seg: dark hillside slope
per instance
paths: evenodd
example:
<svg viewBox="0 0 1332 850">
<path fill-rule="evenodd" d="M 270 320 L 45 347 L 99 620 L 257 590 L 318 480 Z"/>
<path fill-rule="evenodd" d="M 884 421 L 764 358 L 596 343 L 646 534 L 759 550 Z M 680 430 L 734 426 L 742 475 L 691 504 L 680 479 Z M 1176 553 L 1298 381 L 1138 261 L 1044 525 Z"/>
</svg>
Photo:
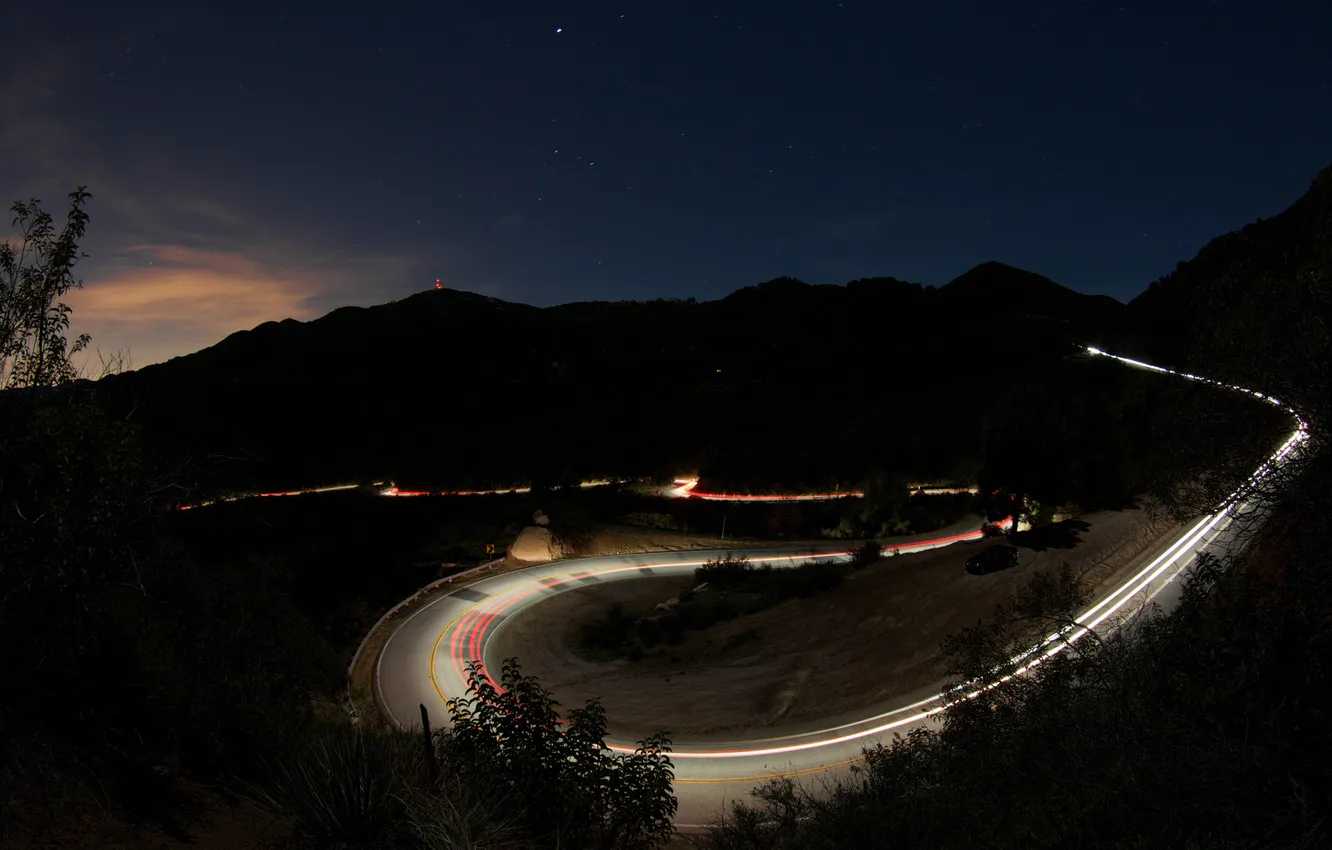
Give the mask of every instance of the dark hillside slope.
<svg viewBox="0 0 1332 850">
<path fill-rule="evenodd" d="M 1056 361 L 1071 341 L 1114 319 L 1120 305 L 1082 296 L 1031 274 L 1048 285 L 1049 305 L 1013 298 L 969 307 L 981 295 L 937 290 L 884 277 L 819 287 L 786 277 L 743 289 L 717 301 L 589 302 L 541 309 L 451 290 L 432 290 L 377 308 L 343 308 L 312 322 L 283 321 L 236 334 L 202 352 L 104 381 L 102 389 L 122 410 L 134 409 L 163 450 L 195 458 L 227 457 L 221 481 L 233 487 L 287 487 L 385 477 L 432 488 L 565 481 L 600 475 L 634 476 L 708 467 L 722 480 L 784 475 L 787 481 L 854 480 L 880 465 L 920 475 L 944 475 L 978 444 L 979 414 L 997 391 L 994 363 Z"/>
<path fill-rule="evenodd" d="M 1256 221 L 1239 230 L 1215 238 L 1190 261 L 1182 263 L 1130 303 L 1118 333 L 1123 343 L 1153 360 L 1196 368 L 1268 391 L 1297 405 L 1314 419 L 1326 420 L 1314 412 L 1328 408 L 1328 365 L 1332 358 L 1332 170 L 1329 166 L 1316 177 L 1306 194 L 1277 216 Z"/>
</svg>

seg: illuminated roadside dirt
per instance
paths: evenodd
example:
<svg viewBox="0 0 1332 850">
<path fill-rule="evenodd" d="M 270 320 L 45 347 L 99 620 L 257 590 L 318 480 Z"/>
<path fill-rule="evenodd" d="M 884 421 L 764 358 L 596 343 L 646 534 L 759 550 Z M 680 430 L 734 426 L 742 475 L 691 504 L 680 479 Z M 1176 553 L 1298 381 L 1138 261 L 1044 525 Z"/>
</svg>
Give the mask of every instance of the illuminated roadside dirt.
<svg viewBox="0 0 1332 850">
<path fill-rule="evenodd" d="M 963 545 L 893 558 L 851 576 L 839 590 L 819 598 L 792 601 L 697 632 L 667 655 L 634 662 L 588 660 L 574 650 L 578 627 L 621 601 L 628 612 L 639 613 L 672 596 L 685 583 L 678 579 L 644 579 L 568 591 L 520 612 L 498 633 L 488 655 L 494 659 L 517 656 L 525 672 L 536 675 L 567 707 L 600 696 L 615 734 L 634 736 L 665 728 L 677 736 L 719 734 L 759 728 L 806 727 L 815 721 L 886 704 L 933 686 L 943 675 L 937 651 L 943 637 L 986 616 L 997 602 L 1038 572 L 1057 569 L 1066 561 L 1088 583 L 1100 587 L 1117 578 L 1137 555 L 1171 529 L 1162 522 L 1154 526 L 1141 510 L 1083 516 L 1089 527 L 1074 548 L 1035 552 L 1022 548 L 1019 568 L 978 578 L 964 572 L 964 561 L 982 544 Z"/>
</svg>

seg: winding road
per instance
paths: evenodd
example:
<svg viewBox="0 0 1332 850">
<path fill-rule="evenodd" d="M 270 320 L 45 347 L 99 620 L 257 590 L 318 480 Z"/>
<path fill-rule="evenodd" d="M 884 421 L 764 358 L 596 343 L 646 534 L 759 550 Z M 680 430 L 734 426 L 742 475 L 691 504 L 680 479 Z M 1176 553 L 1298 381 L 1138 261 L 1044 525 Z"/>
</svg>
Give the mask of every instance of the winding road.
<svg viewBox="0 0 1332 850">
<path fill-rule="evenodd" d="M 499 670 L 502 659 L 491 657 L 487 651 L 508 621 L 524 609 L 569 589 L 653 577 L 687 575 L 705 561 L 735 553 L 779 567 L 814 561 L 837 562 L 851 557 L 844 545 L 821 547 L 669 552 L 567 560 L 497 575 L 441 595 L 401 622 L 382 648 L 375 667 L 374 685 L 377 702 L 392 723 L 407 730 L 415 724 L 422 703 L 437 722 L 448 717 L 445 700 L 466 694 L 465 663 L 479 660 L 490 670 Z M 678 827 L 685 829 L 712 821 L 729 800 L 746 797 L 753 787 L 776 776 L 817 777 L 843 769 L 858 760 L 863 747 L 933 722 L 947 706 L 939 686 L 860 716 L 791 729 L 781 737 L 698 738 L 674 742 Z M 1015 660 L 1032 667 L 1094 630 L 1105 634 L 1153 602 L 1168 610 L 1178 599 L 1182 582 L 1176 580 L 1202 551 L 1244 543 L 1237 536 L 1249 525 L 1235 521 L 1258 506 L 1246 499 L 1247 483 L 1214 513 L 1204 516 L 1146 551 L 1124 581 L 1097 600 L 1079 618 L 1080 628 L 1047 638 Z M 983 532 L 978 523 L 950 534 L 906 539 L 884 549 L 903 554 L 978 540 Z M 1285 462 L 1307 438 L 1306 424 L 1292 411 L 1298 426 L 1286 441 L 1252 476 L 1250 484 Z M 1155 370 L 1244 392 L 1283 407 L 1277 400 L 1246 389 L 1117 357 L 1127 365 Z M 612 750 L 633 751 L 633 741 L 611 740 Z M 1089 347 L 1089 355 L 1114 357 Z"/>
</svg>

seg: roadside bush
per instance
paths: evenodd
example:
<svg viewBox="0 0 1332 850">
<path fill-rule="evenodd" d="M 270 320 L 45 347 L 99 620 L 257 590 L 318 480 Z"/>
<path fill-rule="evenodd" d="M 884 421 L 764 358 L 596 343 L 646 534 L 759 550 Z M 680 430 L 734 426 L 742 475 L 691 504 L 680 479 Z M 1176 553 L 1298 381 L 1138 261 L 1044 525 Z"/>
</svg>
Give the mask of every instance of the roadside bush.
<svg viewBox="0 0 1332 850">
<path fill-rule="evenodd" d="M 719 623 L 732 619 L 739 614 L 739 607 L 723 594 L 706 594 L 696 597 L 690 601 L 680 603 L 675 612 L 681 626 L 686 629 L 700 631 Z"/>
<path fill-rule="evenodd" d="M 812 595 L 839 587 L 843 579 L 842 571 L 836 565 L 817 562 L 806 563 L 796 567 L 774 568 L 770 564 L 754 565 L 744 558 L 729 558 L 708 562 L 695 570 L 694 578 L 695 584 L 708 583 L 710 590 L 728 590 L 740 593 L 757 594 L 768 600 L 769 605 L 792 597 Z"/>
<path fill-rule="evenodd" d="M 862 569 L 878 562 L 883 559 L 883 549 L 877 541 L 869 541 L 853 551 L 849 566 L 854 571 Z"/>
<path fill-rule="evenodd" d="M 616 603 L 600 618 L 584 624 L 579 629 L 580 642 L 587 649 L 603 652 L 618 652 L 632 637 L 636 628 L 636 620 L 624 612 L 623 605 Z"/>
<path fill-rule="evenodd" d="M 821 529 L 822 536 L 834 539 L 853 539 L 864 536 L 864 527 L 854 516 L 843 516 L 836 526 Z"/>
<path fill-rule="evenodd" d="M 503 790 L 513 810 L 523 812 L 525 830 L 543 846 L 633 850 L 658 846 L 673 834 L 671 819 L 678 806 L 672 790 L 673 775 L 668 737 L 662 732 L 645 738 L 633 754 L 616 754 L 605 745 L 606 714 L 597 700 L 569 712 L 562 727 L 555 700 L 534 678 L 523 675 L 514 659 L 506 660 L 498 687 L 478 664 L 468 664 L 468 697 L 449 701 L 453 727 L 436 735 L 441 765 L 467 783 Z"/>
<path fill-rule="evenodd" d="M 690 588 L 683 588 L 678 595 L 678 604 L 664 615 L 635 618 L 625 613 L 622 604 L 615 604 L 600 617 L 581 626 L 579 632 L 580 646 L 594 653 L 611 653 L 638 660 L 649 650 L 663 643 L 674 646 L 684 642 L 687 631 L 701 631 L 746 613 L 756 613 L 791 598 L 813 596 L 839 587 L 848 569 L 845 565 L 811 562 L 794 567 L 775 569 L 770 564 L 754 565 L 743 558 L 727 558 L 709 562 L 695 570 L 693 586 L 708 584 L 707 590 L 697 594 Z M 869 544 L 856 557 L 862 562 L 879 556 L 878 544 Z"/>
<path fill-rule="evenodd" d="M 694 586 L 705 583 L 713 590 L 733 590 L 738 589 L 752 578 L 756 568 L 744 557 L 737 558 L 729 556 L 725 558 L 709 561 L 694 570 Z"/>
</svg>

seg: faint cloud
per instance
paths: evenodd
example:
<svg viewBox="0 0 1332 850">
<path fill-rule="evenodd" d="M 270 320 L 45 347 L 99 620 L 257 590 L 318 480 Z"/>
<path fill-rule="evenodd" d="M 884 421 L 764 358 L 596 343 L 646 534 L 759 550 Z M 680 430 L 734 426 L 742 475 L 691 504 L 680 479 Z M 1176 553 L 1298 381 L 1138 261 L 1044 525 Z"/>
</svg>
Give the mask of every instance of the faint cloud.
<svg viewBox="0 0 1332 850">
<path fill-rule="evenodd" d="M 41 181 L 33 181 L 33 173 L 40 177 L 52 177 L 63 169 L 76 147 L 76 142 L 60 112 L 60 87 L 69 74 L 69 65 L 60 51 L 42 51 L 23 56 L 19 64 L 23 71 L 0 77 L 0 157 L 12 165 L 21 165 L 29 168 L 23 191 L 28 192 Z"/>
<path fill-rule="evenodd" d="M 203 250 L 177 245 L 146 245 L 124 248 L 124 254 L 164 268 L 208 269 L 219 273 L 245 277 L 253 276 L 259 273 L 257 264 L 251 260 L 237 255 Z"/>
<path fill-rule="evenodd" d="M 0 186 L 6 194 L 0 206 L 20 198 L 39 197 L 59 228 L 66 212 L 65 193 L 82 183 L 91 190 L 89 230 L 82 246 L 90 256 L 75 270 L 86 286 L 68 295 L 73 333 L 90 332 L 94 349 L 110 352 L 129 350 L 137 367 L 206 348 L 233 332 L 283 318 L 310 319 L 340 305 L 376 303 L 400 296 L 424 258 L 362 250 L 355 240 L 373 243 L 351 223 L 357 237 L 349 245 L 308 223 L 296 227 L 264 201 L 273 188 L 220 177 L 187 152 L 179 154 L 148 136 L 116 151 L 79 105 L 80 84 L 90 59 L 65 46 L 0 55 Z M 8 218 L 0 222 L 0 239 L 11 236 Z M 506 215 L 501 226 L 517 226 L 522 218 Z"/>
<path fill-rule="evenodd" d="M 494 225 L 499 228 L 510 229 L 518 227 L 523 223 L 523 216 L 514 214 L 502 216 L 495 221 Z"/>
<path fill-rule="evenodd" d="M 140 245 L 126 248 L 113 267 L 107 269 L 67 297 L 73 312 L 73 331 L 91 333 L 95 350 L 108 351 L 130 350 L 136 368 L 209 347 L 234 332 L 283 318 L 313 319 L 333 305 L 366 302 L 367 291 L 352 265 L 346 272 L 333 273 L 317 268 L 320 257 L 296 271 L 272 269 L 241 254 L 206 250 L 178 245 Z M 362 256 L 357 259 L 393 276 L 404 272 L 401 260 Z"/>
<path fill-rule="evenodd" d="M 192 196 L 178 196 L 174 201 L 174 207 L 179 211 L 191 214 L 202 220 L 215 222 L 231 227 L 239 227 L 245 225 L 245 219 L 237 213 L 211 198 Z"/>
<path fill-rule="evenodd" d="M 239 328 L 248 328 L 277 317 L 307 318 L 303 304 L 311 292 L 299 283 L 279 282 L 259 276 L 244 278 L 203 268 L 168 268 L 146 270 L 101 280 L 71 297 L 80 317 L 80 325 L 93 331 L 103 326 L 138 329 L 165 322 L 180 328 L 192 328 L 207 333 L 213 340 Z"/>
<path fill-rule="evenodd" d="M 243 256 L 166 245 L 132 247 L 126 252 L 135 265 L 107 271 L 69 296 L 76 331 L 91 333 L 95 345 L 105 350 L 131 349 L 136 365 L 145 365 L 208 346 L 236 330 L 250 328 L 269 320 L 290 317 L 302 319 L 311 317 L 307 303 L 315 288 L 311 279 L 276 277 Z"/>
</svg>

